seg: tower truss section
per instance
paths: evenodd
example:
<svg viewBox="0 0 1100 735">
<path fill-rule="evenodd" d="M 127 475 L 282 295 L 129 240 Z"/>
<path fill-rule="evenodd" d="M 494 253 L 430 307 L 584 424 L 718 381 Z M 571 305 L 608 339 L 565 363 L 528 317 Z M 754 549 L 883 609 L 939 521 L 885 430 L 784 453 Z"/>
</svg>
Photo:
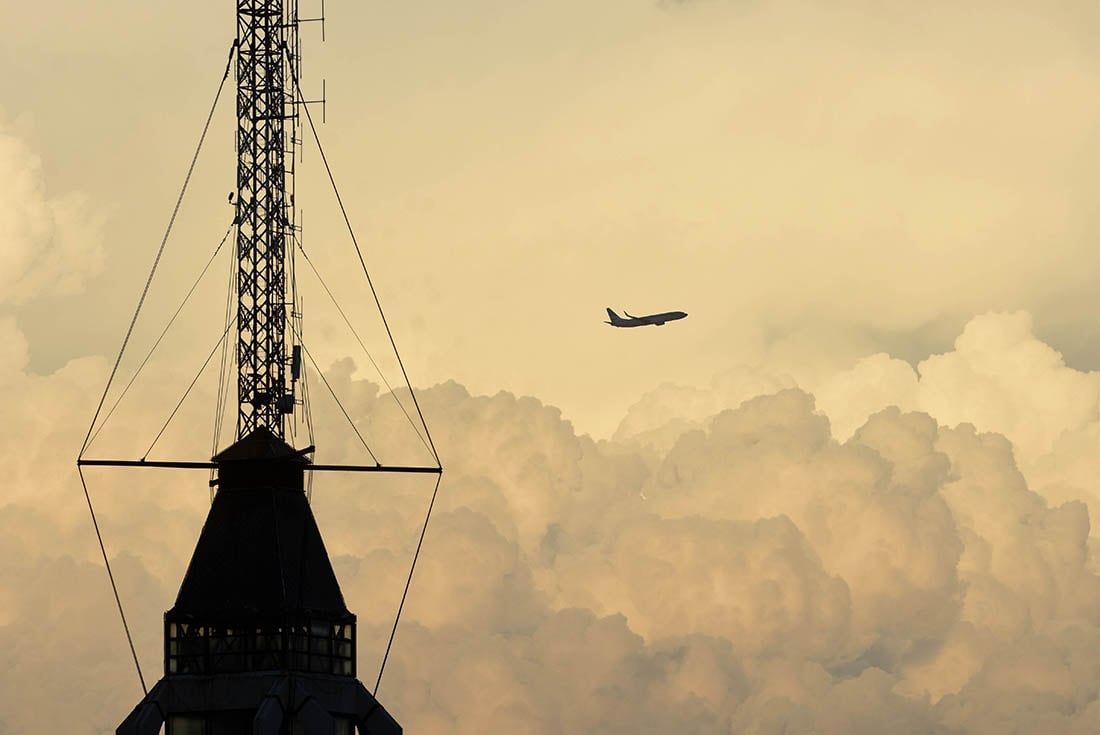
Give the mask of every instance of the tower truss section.
<svg viewBox="0 0 1100 735">
<path fill-rule="evenodd" d="M 263 426 L 282 439 L 295 402 L 288 344 L 294 298 L 288 283 L 288 254 L 292 254 L 295 231 L 294 174 L 297 146 L 298 109 L 295 82 L 299 75 L 299 23 L 296 0 L 237 0 L 237 124 L 236 139 L 237 155 L 236 242 L 238 310 L 237 331 L 238 414 L 237 431 L 238 439 Z"/>
</svg>

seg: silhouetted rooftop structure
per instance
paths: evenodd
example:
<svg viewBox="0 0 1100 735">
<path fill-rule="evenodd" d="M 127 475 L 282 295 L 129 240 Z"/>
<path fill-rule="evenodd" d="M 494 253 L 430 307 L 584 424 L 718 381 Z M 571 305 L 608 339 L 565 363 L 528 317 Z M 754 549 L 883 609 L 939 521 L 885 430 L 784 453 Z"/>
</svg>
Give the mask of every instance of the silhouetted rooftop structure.
<svg viewBox="0 0 1100 735">
<path fill-rule="evenodd" d="M 231 621 L 245 615 L 276 619 L 287 617 L 353 623 L 356 617 L 348 611 L 317 526 L 303 491 L 303 472 L 308 460 L 262 426 L 213 458 L 219 466 L 219 487 L 173 607 L 165 614 L 168 622 Z"/>
</svg>

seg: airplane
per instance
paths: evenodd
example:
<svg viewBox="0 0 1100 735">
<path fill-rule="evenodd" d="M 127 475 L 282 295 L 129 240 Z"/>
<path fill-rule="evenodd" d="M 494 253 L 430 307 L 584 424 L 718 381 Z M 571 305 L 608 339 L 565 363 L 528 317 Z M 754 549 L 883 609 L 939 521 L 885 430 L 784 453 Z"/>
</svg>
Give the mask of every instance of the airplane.
<svg viewBox="0 0 1100 735">
<path fill-rule="evenodd" d="M 686 317 L 688 313 L 681 311 L 675 311 L 636 317 L 624 311 L 627 318 L 625 319 L 619 316 L 611 309 L 607 307 L 607 313 L 611 321 L 604 322 L 615 327 L 634 327 L 650 325 L 661 326 L 667 322 L 682 319 Z"/>
</svg>

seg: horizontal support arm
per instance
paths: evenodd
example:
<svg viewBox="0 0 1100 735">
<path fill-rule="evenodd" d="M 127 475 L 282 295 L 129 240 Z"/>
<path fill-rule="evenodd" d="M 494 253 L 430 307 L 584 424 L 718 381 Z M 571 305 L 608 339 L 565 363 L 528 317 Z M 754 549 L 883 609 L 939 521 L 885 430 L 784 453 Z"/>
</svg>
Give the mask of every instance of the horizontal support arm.
<svg viewBox="0 0 1100 735">
<path fill-rule="evenodd" d="M 353 465 L 308 465 L 304 468 L 309 471 L 354 472 L 410 473 L 417 474 L 442 474 L 442 467 L 398 466 L 372 465 L 359 466 Z"/>
<path fill-rule="evenodd" d="M 139 460 L 118 460 L 96 459 L 78 459 L 77 464 L 80 467 L 96 466 L 115 467 L 171 468 L 176 469 L 216 469 L 218 465 L 212 462 L 151 461 Z"/>
<path fill-rule="evenodd" d="M 153 461 L 133 460 L 78 459 L 77 465 L 81 467 L 95 466 L 106 467 L 126 467 L 212 470 L 219 467 L 218 463 L 208 462 Z M 302 468 L 307 471 L 322 472 L 370 472 L 389 473 L 442 474 L 442 467 L 366 465 L 317 465 L 307 464 Z"/>
</svg>

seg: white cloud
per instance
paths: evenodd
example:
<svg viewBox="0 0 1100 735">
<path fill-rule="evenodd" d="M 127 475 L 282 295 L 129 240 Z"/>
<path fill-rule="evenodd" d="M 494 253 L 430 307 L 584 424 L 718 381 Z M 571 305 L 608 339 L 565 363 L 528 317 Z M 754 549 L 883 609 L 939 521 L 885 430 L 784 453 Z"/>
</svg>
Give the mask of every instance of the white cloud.
<svg viewBox="0 0 1100 735">
<path fill-rule="evenodd" d="M 381 694 L 407 727 L 422 732 L 561 732 L 567 730 L 782 733 L 981 732 L 1018 716 L 1069 733 L 1095 722 L 1100 677 L 1084 663 L 1100 653 L 1100 582 L 1086 564 L 1087 512 L 1080 502 L 1054 506 L 1028 488 L 1007 440 L 966 426 L 945 429 L 925 414 L 887 410 L 876 413 L 840 444 L 808 393 L 790 389 L 753 399 L 682 434 L 662 461 L 639 449 L 578 437 L 556 410 L 529 398 L 476 396 L 451 383 L 420 392 L 449 470 Z M 53 653 L 32 663 L 29 648 L 0 681 L 6 725 L 12 732 L 29 732 L 36 699 L 25 694 L 25 671 L 48 673 L 61 686 L 80 686 L 100 703 L 89 708 L 82 699 L 57 714 L 71 731 L 95 732 L 86 715 L 119 720 L 137 696 L 90 529 L 64 461 L 10 455 L 13 471 L 65 508 L 29 509 L 38 499 L 24 491 L 0 516 L 7 527 L 0 596 L 5 602 L 0 642 L 39 639 L 46 623 L 67 631 L 57 639 L 66 661 L 98 658 L 111 663 L 93 683 Z M 313 503 L 350 605 L 360 614 L 361 677 L 369 678 L 378 663 L 430 490 L 407 481 L 318 483 Z M 201 496 L 189 501 L 134 483 L 122 493 L 104 493 L 101 518 L 147 669 L 157 671 L 160 611 L 169 605 L 201 520 Z M 355 416 L 370 410 L 372 432 L 389 437 L 406 421 L 390 399 L 343 367 L 330 373 L 333 384 L 351 391 Z M 20 396 L 21 409 L 102 378 L 102 370 L 73 365 Z M 52 445 L 52 426 L 32 423 L 22 441 Z M 71 590 L 83 586 L 89 611 L 73 617 Z M 328 416 L 317 430 L 336 430 L 340 423 Z M 66 539 L 53 550 L 40 539 Z M 1027 665 L 1029 679 L 1010 672 Z"/>
<path fill-rule="evenodd" d="M 80 289 L 87 277 L 96 273 L 102 267 L 103 255 L 99 232 L 102 221 L 91 213 L 84 196 L 74 193 L 59 196 L 49 193 L 42 173 L 40 160 L 23 140 L 0 123 L 0 304 L 18 304 L 45 293 L 67 293 Z"/>
</svg>

